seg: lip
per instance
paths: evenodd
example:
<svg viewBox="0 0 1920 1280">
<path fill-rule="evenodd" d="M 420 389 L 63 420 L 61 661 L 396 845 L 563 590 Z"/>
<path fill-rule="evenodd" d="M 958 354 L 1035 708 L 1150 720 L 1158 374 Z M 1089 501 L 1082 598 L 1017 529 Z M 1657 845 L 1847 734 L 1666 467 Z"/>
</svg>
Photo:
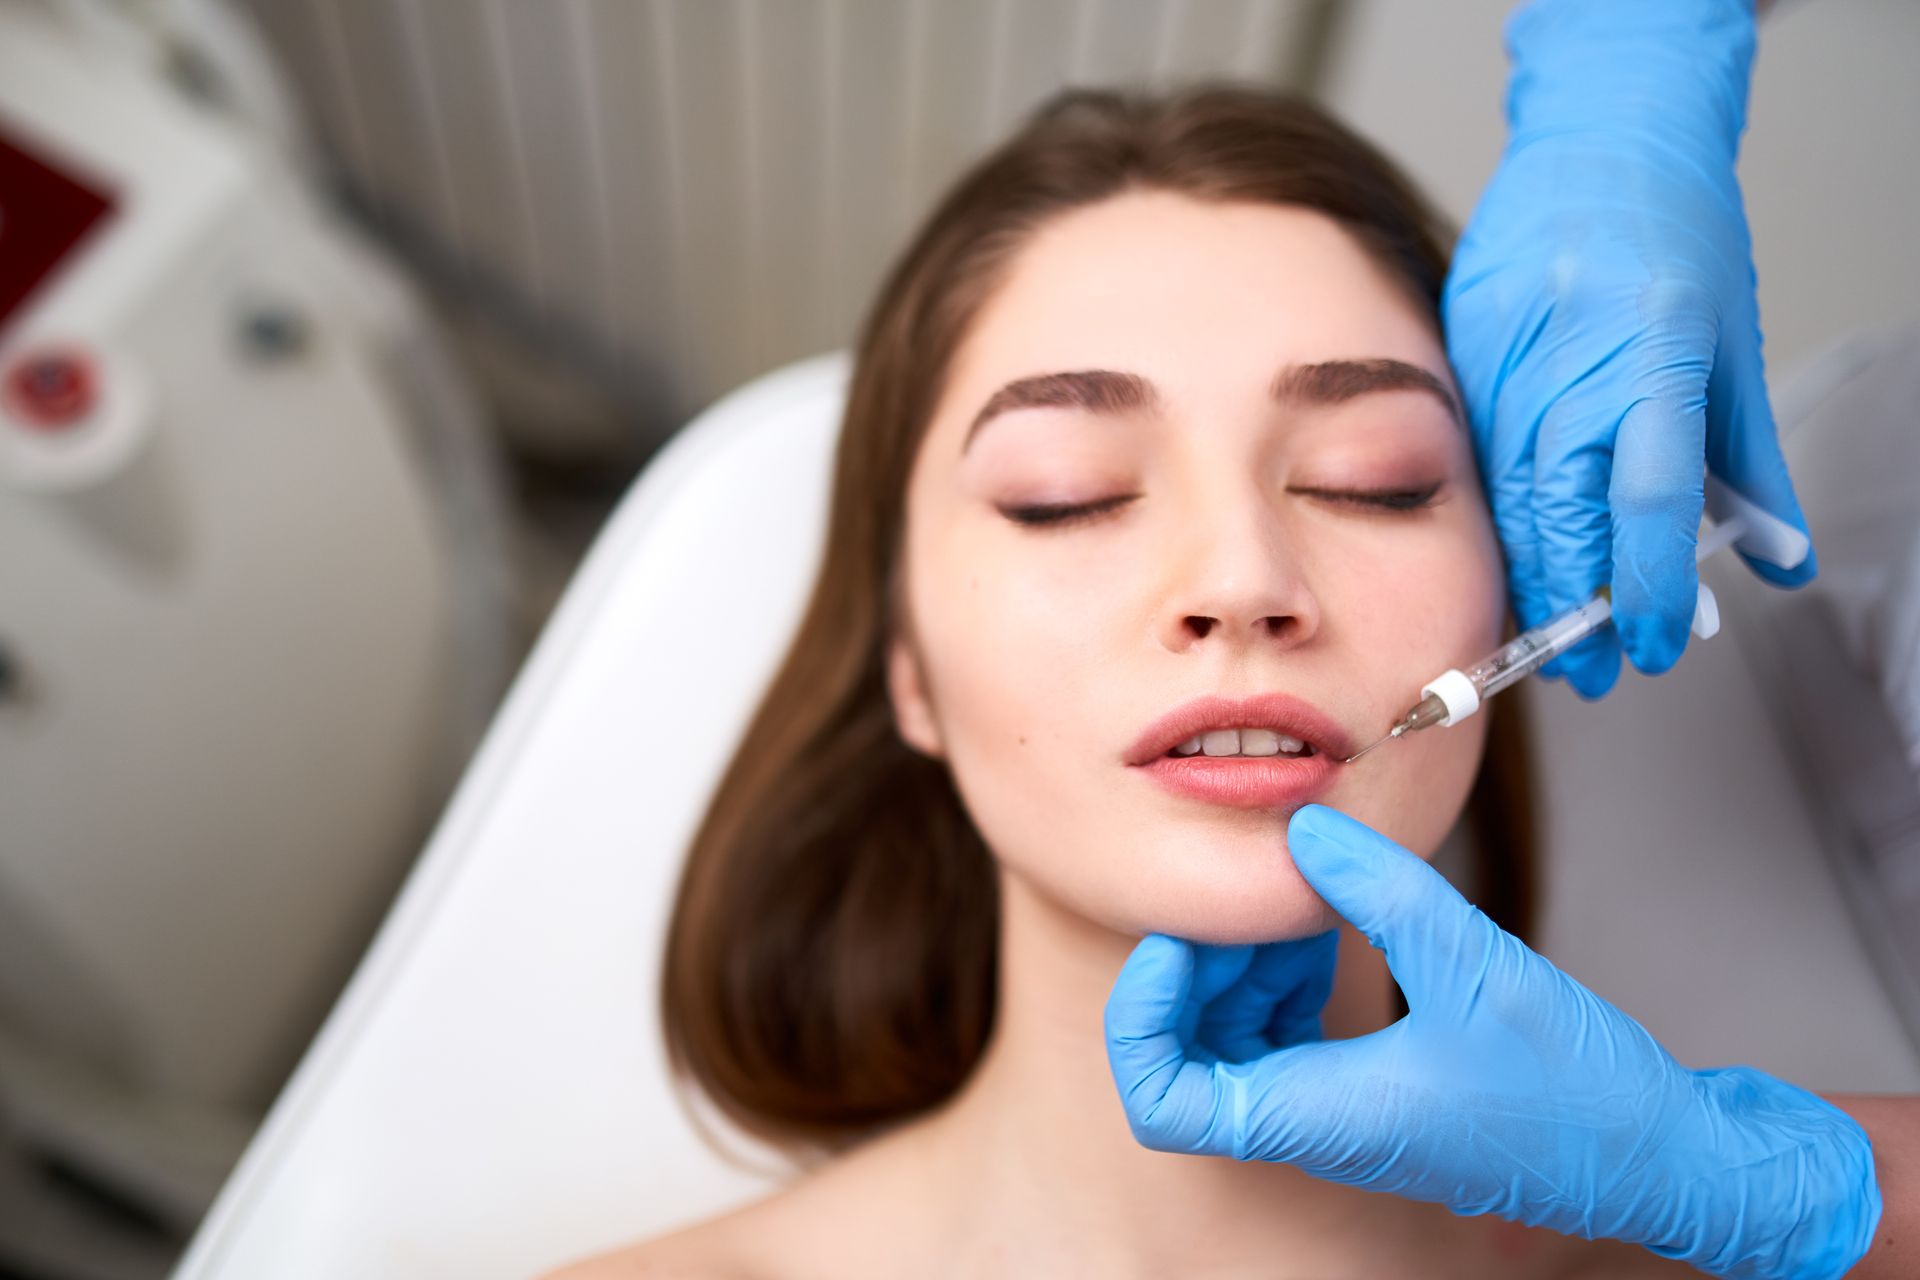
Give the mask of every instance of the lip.
<svg viewBox="0 0 1920 1280">
<path fill-rule="evenodd" d="M 1341 760 L 1352 753 L 1350 737 L 1336 721 L 1313 705 L 1289 694 L 1269 693 L 1242 699 L 1208 695 L 1179 706 L 1150 724 L 1127 752 L 1126 762 L 1177 794 L 1235 808 L 1300 807 L 1328 788 Z M 1173 757 L 1166 754 L 1174 746 L 1208 730 L 1232 727 L 1261 727 L 1307 741 L 1315 751 L 1308 757 Z"/>
</svg>

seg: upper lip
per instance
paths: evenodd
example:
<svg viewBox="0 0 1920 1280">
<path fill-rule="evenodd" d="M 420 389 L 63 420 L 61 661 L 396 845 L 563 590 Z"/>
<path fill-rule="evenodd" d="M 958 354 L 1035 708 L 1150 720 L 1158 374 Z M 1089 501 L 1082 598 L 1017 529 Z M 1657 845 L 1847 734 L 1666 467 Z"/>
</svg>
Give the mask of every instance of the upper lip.
<svg viewBox="0 0 1920 1280">
<path fill-rule="evenodd" d="M 1179 744 L 1213 729 L 1262 727 L 1309 743 L 1316 752 L 1340 761 L 1352 753 L 1351 739 L 1334 718 L 1299 697 L 1274 691 L 1241 699 L 1215 695 L 1203 696 L 1175 708 L 1152 722 L 1135 741 L 1125 757 L 1129 765 L 1143 765 L 1161 756 Z"/>
</svg>

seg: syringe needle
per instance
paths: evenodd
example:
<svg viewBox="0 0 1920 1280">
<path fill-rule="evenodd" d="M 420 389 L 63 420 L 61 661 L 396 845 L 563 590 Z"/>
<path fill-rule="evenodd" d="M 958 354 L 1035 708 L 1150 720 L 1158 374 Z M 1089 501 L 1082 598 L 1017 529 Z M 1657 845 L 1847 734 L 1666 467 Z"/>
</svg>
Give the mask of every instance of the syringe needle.
<svg viewBox="0 0 1920 1280">
<path fill-rule="evenodd" d="M 1377 743 L 1368 743 L 1339 764 L 1353 764 L 1375 747 L 1383 747 L 1413 727 L 1413 712 L 1407 712 L 1407 718 L 1398 723 Z"/>
<path fill-rule="evenodd" d="M 1340 763 L 1351 764 L 1369 752 L 1400 735 L 1400 730 L 1397 726 L 1393 731 L 1355 753 L 1343 759 Z"/>
<path fill-rule="evenodd" d="M 1413 707 L 1393 726 L 1387 735 L 1345 759 L 1341 763 L 1352 763 L 1379 746 L 1414 730 L 1421 729 L 1443 721 L 1448 716 L 1448 709 L 1443 699 L 1430 693 Z"/>
</svg>

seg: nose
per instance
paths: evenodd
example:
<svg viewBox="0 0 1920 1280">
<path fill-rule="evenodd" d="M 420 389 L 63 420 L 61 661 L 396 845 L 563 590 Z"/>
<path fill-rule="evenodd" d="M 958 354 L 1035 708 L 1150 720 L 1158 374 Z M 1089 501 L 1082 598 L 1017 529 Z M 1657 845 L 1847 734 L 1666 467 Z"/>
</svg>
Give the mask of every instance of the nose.
<svg viewBox="0 0 1920 1280">
<path fill-rule="evenodd" d="M 1288 529 L 1268 494 L 1247 492 L 1232 495 L 1208 515 L 1195 514 L 1168 545 L 1172 551 L 1164 567 L 1170 584 L 1157 625 L 1161 643 L 1171 652 L 1185 652 L 1205 643 L 1248 653 L 1297 648 L 1319 629 L 1321 613 L 1301 539 Z"/>
</svg>

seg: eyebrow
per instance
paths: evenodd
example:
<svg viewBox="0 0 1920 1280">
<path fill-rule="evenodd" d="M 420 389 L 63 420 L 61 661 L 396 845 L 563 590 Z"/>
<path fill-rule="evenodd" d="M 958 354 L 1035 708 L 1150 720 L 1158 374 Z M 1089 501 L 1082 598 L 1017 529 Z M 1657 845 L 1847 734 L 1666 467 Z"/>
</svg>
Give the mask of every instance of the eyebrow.
<svg viewBox="0 0 1920 1280">
<path fill-rule="evenodd" d="M 1280 369 L 1269 385 L 1269 397 L 1277 403 L 1320 406 L 1339 404 L 1369 393 L 1413 390 L 1436 396 L 1456 424 L 1463 424 L 1463 415 L 1449 386 L 1423 367 L 1387 357 L 1290 364 Z M 1098 369 L 1035 375 L 1013 380 L 994 393 L 974 418 L 963 443 L 963 454 L 981 429 L 995 417 L 1022 407 L 1073 407 L 1111 416 L 1131 410 L 1159 411 L 1163 403 L 1153 383 L 1134 373 Z"/>
</svg>

